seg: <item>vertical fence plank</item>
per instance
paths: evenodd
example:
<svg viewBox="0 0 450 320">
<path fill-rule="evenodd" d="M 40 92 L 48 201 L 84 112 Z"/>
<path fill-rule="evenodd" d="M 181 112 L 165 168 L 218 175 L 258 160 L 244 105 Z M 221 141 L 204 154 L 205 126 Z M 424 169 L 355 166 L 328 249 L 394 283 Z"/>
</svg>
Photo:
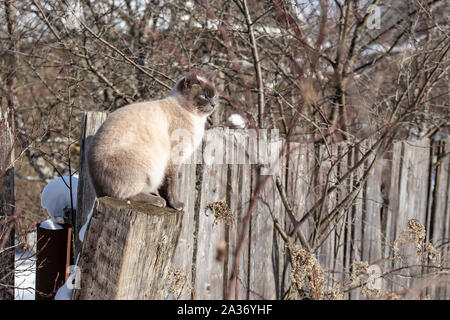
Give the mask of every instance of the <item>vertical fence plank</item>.
<svg viewBox="0 0 450 320">
<path fill-rule="evenodd" d="M 202 184 L 200 195 L 200 204 L 198 216 L 197 254 L 196 259 L 197 262 L 195 280 L 195 293 L 196 299 L 222 299 L 224 294 L 224 262 L 216 260 L 218 246 L 221 241 L 225 241 L 225 228 L 224 223 L 220 222 L 213 226 L 215 218 L 211 211 L 206 209 L 208 203 L 226 199 L 228 166 L 224 164 L 203 165 Z M 208 153 L 211 147 L 220 143 L 224 143 L 224 134 L 222 130 L 216 130 L 208 132 L 209 141 L 205 146 L 204 152 Z M 215 154 L 214 157 L 222 157 L 225 155 Z M 222 147 L 221 151 L 225 152 Z M 220 151 L 216 148 L 215 151 Z"/>
<path fill-rule="evenodd" d="M 191 287 L 192 277 L 192 270 L 194 243 L 195 231 L 195 211 L 196 189 L 196 166 L 192 156 L 189 161 L 181 166 L 180 171 L 180 178 L 177 192 L 179 193 L 180 200 L 184 202 L 184 214 L 182 220 L 182 227 L 172 264 L 173 267 L 180 269 L 184 276 L 186 276 L 186 281 L 178 297 L 173 296 L 170 298 L 189 299 L 192 297 Z"/>
<path fill-rule="evenodd" d="M 385 266 L 386 271 L 392 270 L 397 267 L 396 261 L 392 259 L 394 254 L 393 247 L 394 242 L 397 236 L 396 231 L 396 227 L 398 218 L 399 202 L 400 178 L 401 177 L 400 173 L 402 169 L 402 158 L 403 146 L 401 142 L 394 142 L 391 153 L 390 188 L 389 190 L 387 213 L 385 249 L 384 256 L 386 261 Z M 391 280 L 390 282 L 386 284 L 386 289 L 390 290 L 394 290 L 394 281 Z"/>
<path fill-rule="evenodd" d="M 235 226 L 228 228 L 228 279 L 231 277 L 237 244 L 239 234 L 242 232 L 243 220 L 245 216 L 248 212 L 251 195 L 251 178 L 252 166 L 249 161 L 249 157 L 247 156 L 248 144 L 247 138 L 244 132 L 234 131 L 229 136 L 229 142 L 234 144 L 234 153 L 228 153 L 226 158 L 230 160 L 228 167 L 229 172 L 228 177 L 228 195 L 230 208 L 234 215 L 235 219 Z M 237 287 L 230 298 L 241 299 L 247 299 L 249 292 L 249 268 L 248 264 L 249 260 L 249 239 L 246 237 L 240 261 L 237 280 L 235 284 Z"/>
<path fill-rule="evenodd" d="M 11 135 L 11 131 L 6 114 L 0 109 L 0 198 L 0 300 L 14 300 L 14 278 L 15 258 L 14 241 L 15 235 L 13 215 L 14 215 L 14 168 L 12 164 L 14 157 L 13 141 L 14 139 Z"/>
<path fill-rule="evenodd" d="M 392 225 L 394 237 L 391 238 L 392 242 L 401 237 L 403 232 L 408 228 L 408 221 L 413 218 L 425 226 L 426 222 L 429 163 L 429 151 L 430 143 L 428 139 L 424 139 L 419 141 L 405 142 L 406 141 L 399 142 L 402 150 L 400 160 L 394 149 L 394 155 L 393 160 L 400 161 L 398 175 L 398 184 L 392 184 L 398 186 L 398 197 L 394 201 L 390 201 L 396 208 L 391 212 L 392 216 L 392 221 L 396 220 Z M 411 290 L 417 282 L 410 277 L 420 277 L 421 269 L 416 247 L 413 243 L 408 243 L 401 246 L 399 253 L 402 259 L 395 259 L 394 268 L 400 268 L 399 276 L 394 278 L 393 291 L 408 290 L 408 297 L 418 298 L 417 292 Z"/>
<path fill-rule="evenodd" d="M 81 251 L 81 243 L 79 239 L 79 231 L 86 221 L 88 216 L 92 209 L 96 198 L 95 191 L 90 180 L 87 164 L 87 159 L 86 157 L 89 146 L 93 137 L 104 121 L 106 120 L 107 114 L 106 112 L 86 112 L 82 115 L 81 132 L 81 139 L 79 176 L 78 183 L 77 206 L 74 229 L 75 231 L 75 257 Z"/>
<path fill-rule="evenodd" d="M 332 235 L 334 238 L 334 258 L 332 268 L 332 274 L 330 275 L 331 287 L 335 287 L 337 283 L 341 283 L 345 276 L 345 261 L 346 235 L 346 228 L 349 214 L 351 214 L 351 206 L 347 209 L 342 211 L 336 221 Z M 342 179 L 342 177 L 348 170 L 348 162 L 351 157 L 353 149 L 346 144 L 339 144 L 337 150 L 338 161 L 337 166 L 336 179 Z M 351 191 L 350 185 L 351 181 L 351 178 L 347 178 L 341 182 L 337 190 L 336 196 L 337 204 L 344 200 Z"/>
<path fill-rule="evenodd" d="M 435 182 L 434 186 L 433 203 L 431 214 L 432 228 L 432 235 L 431 239 L 433 244 L 440 252 L 443 257 L 450 255 L 450 245 L 449 243 L 450 237 L 450 158 L 448 154 L 450 151 L 450 138 L 439 140 L 439 149 L 434 162 L 436 166 L 433 178 Z M 450 299 L 450 279 L 444 277 L 446 275 L 439 274 L 433 279 L 438 282 L 433 285 L 430 291 L 432 299 Z M 450 259 L 448 258 L 442 261 L 442 268 L 446 269 L 450 269 Z"/>
<path fill-rule="evenodd" d="M 316 165 L 315 152 L 315 148 L 313 144 L 306 144 L 294 143 L 290 142 L 287 158 L 287 179 L 286 192 L 287 198 L 292 207 L 294 216 L 299 219 L 309 210 L 317 199 L 315 196 L 314 185 L 314 180 Z M 306 238 L 308 239 L 313 227 L 312 219 L 308 219 L 308 221 L 303 224 L 301 228 Z M 287 230 L 292 230 L 292 222 L 286 217 L 286 226 Z"/>
<path fill-rule="evenodd" d="M 362 197 L 358 195 L 350 208 L 346 218 L 346 236 L 344 266 L 345 278 L 351 273 L 352 262 L 360 260 L 361 233 L 356 231 L 360 231 L 362 207 Z M 347 170 L 349 170 L 359 161 L 361 154 L 361 143 L 352 148 L 352 149 L 348 155 L 347 162 Z M 349 176 L 347 184 L 347 192 L 351 192 L 362 174 L 362 169 L 358 168 Z M 351 299 L 349 298 L 355 299 L 360 294 L 356 290 L 352 290 L 345 294 L 345 298 Z"/>
<path fill-rule="evenodd" d="M 252 196 L 256 196 L 256 203 L 251 222 L 250 229 L 250 282 L 249 295 L 250 299 L 280 299 L 282 294 L 281 291 L 282 284 L 281 279 L 283 273 L 284 261 L 284 253 L 280 249 L 284 244 L 274 227 L 274 219 L 277 219 L 282 225 L 284 222 L 284 209 L 279 197 L 276 185 L 276 176 L 280 174 L 285 164 L 283 157 L 278 159 L 278 170 L 272 172 L 268 175 L 260 175 L 259 178 L 257 170 L 254 170 L 254 191 L 258 185 L 261 187 L 259 194 Z M 266 150 L 273 147 L 268 145 L 263 147 Z M 259 152 L 266 152 L 261 150 L 261 143 Z M 277 150 L 271 149 L 270 152 L 274 152 Z M 282 182 L 286 181 L 282 178 Z"/>
<path fill-rule="evenodd" d="M 262 180 L 265 176 L 259 181 L 255 181 L 255 187 L 257 183 L 263 183 L 264 185 L 256 199 L 256 205 L 252 215 L 251 226 L 250 253 L 251 257 L 250 264 L 250 299 L 275 299 L 277 294 L 276 289 L 276 284 L 279 270 L 277 262 L 273 258 L 274 251 L 273 222 L 273 218 L 277 217 L 277 213 L 276 200 L 275 196 L 277 191 L 275 183 L 275 177 L 271 176 L 267 176 L 264 182 Z M 255 180 L 257 175 L 255 174 Z"/>
<path fill-rule="evenodd" d="M 320 147 L 319 155 L 320 163 L 318 185 L 316 186 L 319 196 L 324 194 L 325 190 L 336 183 L 337 173 L 337 166 L 333 166 L 334 162 L 337 158 L 337 145 L 330 145 L 329 149 L 324 146 Z M 335 223 L 332 223 L 327 231 L 328 234 L 325 240 L 323 240 L 317 252 L 317 258 L 320 264 L 326 273 L 325 286 L 326 290 L 331 290 L 334 259 L 335 253 Z M 316 226 L 319 226 L 319 222 L 333 210 L 337 203 L 337 189 L 327 194 L 327 197 L 316 213 L 315 218 Z M 317 245 L 318 243 L 313 244 Z"/>
<path fill-rule="evenodd" d="M 383 206 L 383 199 L 381 191 L 381 187 L 383 164 L 382 160 L 379 160 L 370 174 L 364 187 L 364 209 L 362 223 L 362 232 L 363 236 L 362 241 L 362 254 L 361 259 L 371 264 L 381 259 L 381 243 L 382 239 L 381 234 L 381 213 Z M 372 156 L 368 159 L 370 163 L 374 160 L 374 156 Z"/>
</svg>

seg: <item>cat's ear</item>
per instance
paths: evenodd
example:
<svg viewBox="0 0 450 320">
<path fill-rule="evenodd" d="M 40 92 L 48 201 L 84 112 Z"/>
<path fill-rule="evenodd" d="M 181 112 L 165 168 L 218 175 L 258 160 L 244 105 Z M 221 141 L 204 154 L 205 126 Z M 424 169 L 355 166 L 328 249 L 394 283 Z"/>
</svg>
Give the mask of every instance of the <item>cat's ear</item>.
<svg viewBox="0 0 450 320">
<path fill-rule="evenodd" d="M 200 83 L 198 77 L 197 78 L 197 74 L 195 71 L 191 71 L 185 76 L 183 84 L 185 88 L 191 88 L 194 84 L 198 84 Z"/>
<path fill-rule="evenodd" d="M 214 81 L 216 78 L 217 74 L 217 70 L 215 70 L 206 74 L 206 77 L 209 81 L 214 82 Z"/>
</svg>

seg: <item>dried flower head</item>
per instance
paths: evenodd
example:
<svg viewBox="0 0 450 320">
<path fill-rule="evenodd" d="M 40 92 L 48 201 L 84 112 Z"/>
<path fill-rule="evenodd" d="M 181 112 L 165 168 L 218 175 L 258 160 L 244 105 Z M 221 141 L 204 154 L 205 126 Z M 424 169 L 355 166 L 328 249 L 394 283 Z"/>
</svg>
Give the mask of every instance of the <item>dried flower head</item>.
<svg viewBox="0 0 450 320">
<path fill-rule="evenodd" d="M 427 258 L 430 260 L 435 260 L 440 267 L 441 263 L 441 253 L 436 250 L 433 245 L 429 242 L 424 242 L 426 237 L 426 228 L 418 221 L 414 219 L 409 219 L 407 226 L 407 230 L 401 233 L 400 237 L 395 240 L 394 245 L 394 251 L 399 251 L 399 245 L 403 245 L 409 242 L 413 242 L 415 244 L 417 251 L 417 256 Z"/>
<path fill-rule="evenodd" d="M 212 202 L 207 204 L 205 208 L 206 208 L 207 211 L 209 208 L 215 217 L 215 219 L 213 223 L 213 229 L 219 221 L 221 221 L 227 225 L 229 225 L 234 226 L 235 224 L 234 216 L 232 212 L 229 208 L 227 204 L 224 200 L 219 200 L 221 201 Z"/>
<path fill-rule="evenodd" d="M 290 278 L 292 285 L 296 287 L 298 295 L 303 299 L 305 298 L 319 300 L 324 298 L 324 281 L 325 283 L 324 271 L 313 253 L 307 251 L 297 245 L 290 245 L 289 248 L 291 258 L 292 270 L 291 268 Z"/>
<path fill-rule="evenodd" d="M 167 281 L 169 281 L 170 282 L 169 291 L 171 293 L 176 297 L 178 298 L 180 296 L 187 281 L 187 276 L 181 269 L 171 266 L 169 270 L 169 272 L 167 276 Z"/>
</svg>

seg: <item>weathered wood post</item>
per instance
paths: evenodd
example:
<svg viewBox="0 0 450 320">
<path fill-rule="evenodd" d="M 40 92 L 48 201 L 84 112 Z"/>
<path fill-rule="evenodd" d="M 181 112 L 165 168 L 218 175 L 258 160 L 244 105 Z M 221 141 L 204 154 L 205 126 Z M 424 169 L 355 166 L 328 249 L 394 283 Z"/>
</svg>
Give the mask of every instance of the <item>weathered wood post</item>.
<svg viewBox="0 0 450 320">
<path fill-rule="evenodd" d="M 14 284 L 14 222 L 12 218 L 14 210 L 14 167 L 8 168 L 11 163 L 12 151 L 9 130 L 0 129 L 1 133 L 0 154 L 0 213 L 0 280 L 0 300 L 14 300 L 14 291 L 12 288 Z"/>
<path fill-rule="evenodd" d="M 16 96 L 17 56 L 16 14 L 16 10 L 12 1 L 4 1 L 4 21 L 1 23 L 6 25 L 7 35 L 6 39 L 2 37 L 2 42 L 6 49 L 2 55 L 2 68 L 6 76 L 4 79 L 4 90 L 0 99 L 0 205 L 0 300 L 14 300 L 14 294 L 15 245 L 14 212 L 15 205 L 14 188 L 14 113 Z"/>
<path fill-rule="evenodd" d="M 96 198 L 94 189 L 90 180 L 86 164 L 86 153 L 92 138 L 100 127 L 102 123 L 106 120 L 107 114 L 106 112 L 86 112 L 82 115 L 81 132 L 80 165 L 79 172 L 78 192 L 77 199 L 77 210 L 74 223 L 75 237 L 75 256 L 77 256 L 81 249 L 81 242 L 79 239 L 79 231 L 86 221 L 88 216 L 92 209 Z"/>
<path fill-rule="evenodd" d="M 0 110 L 0 300 L 14 300 L 14 258 L 15 254 L 14 245 L 14 239 L 15 235 L 13 215 L 14 213 L 14 168 L 12 164 L 14 159 L 13 140 L 9 120 L 9 114 Z"/>
<path fill-rule="evenodd" d="M 183 212 L 174 210 L 170 208 L 160 208 L 147 204 L 129 201 L 125 201 L 104 197 L 97 200 L 82 247 L 80 259 L 78 266 L 81 273 L 80 278 L 81 288 L 73 291 L 73 299 L 134 299 L 138 300 L 161 299 L 165 297 L 166 281 L 181 229 Z"/>
</svg>

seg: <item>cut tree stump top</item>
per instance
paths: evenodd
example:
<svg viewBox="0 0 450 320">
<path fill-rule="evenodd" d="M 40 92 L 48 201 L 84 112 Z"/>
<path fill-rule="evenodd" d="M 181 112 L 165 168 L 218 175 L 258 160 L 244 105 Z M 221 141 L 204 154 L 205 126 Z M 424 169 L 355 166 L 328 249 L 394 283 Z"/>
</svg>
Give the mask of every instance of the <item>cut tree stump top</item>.
<svg viewBox="0 0 450 320">
<path fill-rule="evenodd" d="M 109 197 L 101 197 L 101 201 L 105 204 L 113 206 L 118 209 L 125 210 L 129 210 L 135 213 L 140 213 L 150 215 L 165 215 L 182 214 L 182 211 L 178 211 L 172 208 L 166 207 L 161 208 L 150 204 L 139 202 L 124 200 L 120 200 L 115 198 Z"/>
</svg>

